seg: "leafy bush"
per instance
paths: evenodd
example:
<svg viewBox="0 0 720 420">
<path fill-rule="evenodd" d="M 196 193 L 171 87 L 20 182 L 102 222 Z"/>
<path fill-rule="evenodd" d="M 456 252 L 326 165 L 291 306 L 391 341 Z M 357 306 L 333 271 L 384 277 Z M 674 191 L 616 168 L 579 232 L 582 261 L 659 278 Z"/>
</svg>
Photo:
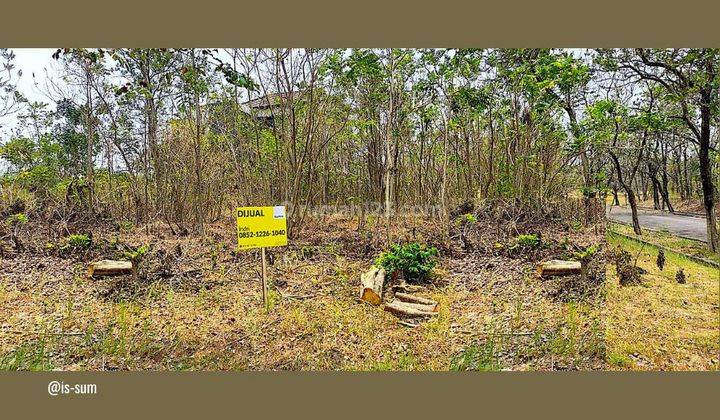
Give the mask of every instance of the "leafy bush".
<svg viewBox="0 0 720 420">
<path fill-rule="evenodd" d="M 36 207 L 36 202 L 35 195 L 31 192 L 12 181 L 12 177 L 0 177 L 0 214 L 6 217 L 10 215 L 19 213 L 28 214 L 32 214 Z"/>
<path fill-rule="evenodd" d="M 38 165 L 30 169 L 19 172 L 15 178 L 19 185 L 32 190 L 41 191 L 46 194 L 59 182 L 59 178 L 55 169 L 45 165 Z"/>
<path fill-rule="evenodd" d="M 434 247 L 427 247 L 418 243 L 410 243 L 405 245 L 392 245 L 390 250 L 382 253 L 376 261 L 376 265 L 384 268 L 388 275 L 401 274 L 405 280 L 410 282 L 427 280 L 437 261 L 438 250 Z"/>
<path fill-rule="evenodd" d="M 513 248 L 538 248 L 541 244 L 541 240 L 538 235 L 534 234 L 521 234 L 515 238 L 516 240 L 516 244 Z"/>
<path fill-rule="evenodd" d="M 599 246 L 597 245 L 592 245 L 588 247 L 585 250 L 576 252 L 573 253 L 573 257 L 577 260 L 582 261 L 587 261 L 591 259 L 599 250 Z"/>
<path fill-rule="evenodd" d="M 87 249 L 91 247 L 92 242 L 91 238 L 87 235 L 83 234 L 73 234 L 65 238 L 65 244 L 60 249 L 61 251 L 65 251 L 73 249 L 75 250 L 82 249 Z"/>
<path fill-rule="evenodd" d="M 143 258 L 148 252 L 151 246 L 147 245 L 143 245 L 134 250 L 126 251 L 123 254 L 124 258 L 128 259 L 128 260 L 136 262 Z"/>
<path fill-rule="evenodd" d="M 27 223 L 28 219 L 26 215 L 22 213 L 18 213 L 7 217 L 6 222 L 10 225 L 12 226 L 17 225 L 23 225 Z"/>
</svg>

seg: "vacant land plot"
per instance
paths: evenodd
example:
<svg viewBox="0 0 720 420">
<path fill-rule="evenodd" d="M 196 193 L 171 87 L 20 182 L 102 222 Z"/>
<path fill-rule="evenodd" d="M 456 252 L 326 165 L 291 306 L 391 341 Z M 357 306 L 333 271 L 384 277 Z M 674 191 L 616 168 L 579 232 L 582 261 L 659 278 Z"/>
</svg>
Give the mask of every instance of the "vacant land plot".
<svg viewBox="0 0 720 420">
<path fill-rule="evenodd" d="M 417 217 L 396 221 L 393 236 L 396 242 L 420 241 L 439 247 L 441 256 L 432 281 L 419 294 L 440 302 L 439 315 L 411 329 L 381 308 L 358 302 L 359 278 L 383 248 L 384 231 L 370 217 L 359 230 L 357 219 L 331 217 L 312 222 L 290 246 L 269 252 L 270 308 L 266 313 L 260 295 L 258 255 L 253 252 L 236 253 L 233 225 L 213 225 L 205 238 L 177 237 L 158 225 L 148 229 L 123 229 L 96 235 L 89 245 L 71 249 L 61 243 L 40 245 L 0 262 L 0 369 L 127 370 L 237 369 L 242 370 L 531 370 L 596 369 L 604 367 L 603 327 L 600 316 L 604 264 L 599 256 L 593 264 L 600 268 L 584 283 L 578 275 L 558 280 L 536 278 L 534 262 L 552 257 L 569 257 L 601 240 L 603 232 L 596 227 L 554 225 L 550 228 L 492 226 L 480 216 L 456 223 L 446 241 L 441 224 Z M 87 262 L 99 258 L 122 258 L 123 254 L 140 260 L 137 276 L 93 280 L 86 277 Z M 515 240 L 518 232 L 543 238 L 526 247 Z M 481 232 L 491 233 L 492 242 L 484 242 Z"/>
</svg>

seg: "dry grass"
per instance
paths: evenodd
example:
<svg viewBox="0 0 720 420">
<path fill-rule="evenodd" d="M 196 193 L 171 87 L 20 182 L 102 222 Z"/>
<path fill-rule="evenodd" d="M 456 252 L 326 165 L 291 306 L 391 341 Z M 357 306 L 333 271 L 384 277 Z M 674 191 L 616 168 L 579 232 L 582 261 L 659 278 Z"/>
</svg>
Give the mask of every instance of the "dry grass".
<svg viewBox="0 0 720 420">
<path fill-rule="evenodd" d="M 557 293 L 566 283 L 538 280 L 533 273 L 533 262 L 522 257 L 446 251 L 437 270 L 437 282 L 423 294 L 440 302 L 440 316 L 413 329 L 400 325 L 392 315 L 357 300 L 359 277 L 381 250 L 383 231 L 370 220 L 359 230 L 356 219 L 330 218 L 310 224 L 291 246 L 270 251 L 271 307 L 267 313 L 261 302 L 257 254 L 234 252 L 234 232 L 220 225 L 210 227 L 205 238 L 174 237 L 159 226 L 96 234 L 95 241 L 106 245 L 71 256 L 37 250 L 0 261 L 0 369 L 43 370 L 399 370 L 500 369 L 525 370 L 596 369 L 603 368 L 604 351 L 597 293 L 574 299 Z M 141 278 L 90 280 L 84 276 L 87 259 L 116 254 L 120 243 L 122 249 L 151 244 L 151 249 L 141 266 Z M 410 218 L 396 222 L 393 235 L 398 241 L 417 240 L 448 248 L 440 225 L 421 218 Z M 588 231 L 573 231 L 567 241 L 588 241 Z"/>
<path fill-rule="evenodd" d="M 648 274 L 642 275 L 642 285 L 623 287 L 619 286 L 614 266 L 609 264 L 606 288 L 606 307 L 602 317 L 607 320 L 606 340 L 608 349 L 608 362 L 611 368 L 637 370 L 718 370 L 720 353 L 720 273 L 717 269 L 698 264 L 673 253 L 666 252 L 666 263 L 663 271 L 656 266 L 657 250 L 617 236 L 609 235 L 609 244 L 613 247 L 621 247 L 637 258 L 638 266 L 646 270 Z M 683 268 L 688 278 L 687 284 L 676 283 L 675 276 L 679 268 Z"/>
</svg>

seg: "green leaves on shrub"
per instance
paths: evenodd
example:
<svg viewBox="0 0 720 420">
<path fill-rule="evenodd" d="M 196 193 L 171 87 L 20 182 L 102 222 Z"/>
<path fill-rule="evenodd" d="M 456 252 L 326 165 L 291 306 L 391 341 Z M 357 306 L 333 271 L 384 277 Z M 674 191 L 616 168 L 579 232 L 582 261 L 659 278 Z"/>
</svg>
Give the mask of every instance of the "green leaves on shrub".
<svg viewBox="0 0 720 420">
<path fill-rule="evenodd" d="M 455 223 L 459 225 L 464 224 L 473 224 L 477 222 L 477 217 L 471 213 L 467 213 L 460 216 L 455 219 Z"/>
<path fill-rule="evenodd" d="M 515 238 L 517 243 L 511 247 L 511 249 L 522 248 L 537 248 L 542 244 L 541 240 L 539 236 L 535 234 L 521 234 Z"/>
<path fill-rule="evenodd" d="M 92 240 L 88 235 L 82 234 L 73 234 L 65 238 L 65 244 L 59 248 L 61 251 L 86 249 L 90 248 L 92 244 Z"/>
<path fill-rule="evenodd" d="M 593 245 L 588 247 L 582 251 L 580 251 L 573 253 L 573 257 L 577 260 L 582 261 L 586 261 L 592 258 L 599 250 L 599 246 L 597 245 Z"/>
<path fill-rule="evenodd" d="M 138 261 L 144 257 L 148 252 L 151 246 L 147 245 L 143 245 L 134 250 L 124 251 L 123 257 L 131 261 Z"/>
<path fill-rule="evenodd" d="M 21 213 L 16 213 L 18 214 L 14 214 L 7 217 L 6 221 L 10 226 L 21 225 L 27 224 L 28 220 L 27 216 L 25 214 Z"/>
<path fill-rule="evenodd" d="M 383 267 L 388 275 L 392 275 L 396 273 L 403 276 L 404 279 L 409 282 L 417 282 L 427 280 L 437 262 L 438 250 L 434 247 L 427 247 L 418 243 L 411 243 L 404 245 L 393 244 L 389 251 L 383 252 L 376 261 L 376 265 Z"/>
</svg>

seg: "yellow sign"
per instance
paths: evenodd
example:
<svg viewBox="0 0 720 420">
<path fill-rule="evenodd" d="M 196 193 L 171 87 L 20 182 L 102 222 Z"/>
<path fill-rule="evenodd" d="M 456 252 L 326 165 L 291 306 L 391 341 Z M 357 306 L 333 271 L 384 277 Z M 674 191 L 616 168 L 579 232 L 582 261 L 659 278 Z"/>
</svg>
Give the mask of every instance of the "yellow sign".
<svg viewBox="0 0 720 420">
<path fill-rule="evenodd" d="M 237 225 L 238 245 L 239 249 L 248 249 L 281 246 L 287 245 L 287 226 L 285 208 L 284 206 L 271 206 L 267 207 L 240 207 L 236 209 Z"/>
</svg>

